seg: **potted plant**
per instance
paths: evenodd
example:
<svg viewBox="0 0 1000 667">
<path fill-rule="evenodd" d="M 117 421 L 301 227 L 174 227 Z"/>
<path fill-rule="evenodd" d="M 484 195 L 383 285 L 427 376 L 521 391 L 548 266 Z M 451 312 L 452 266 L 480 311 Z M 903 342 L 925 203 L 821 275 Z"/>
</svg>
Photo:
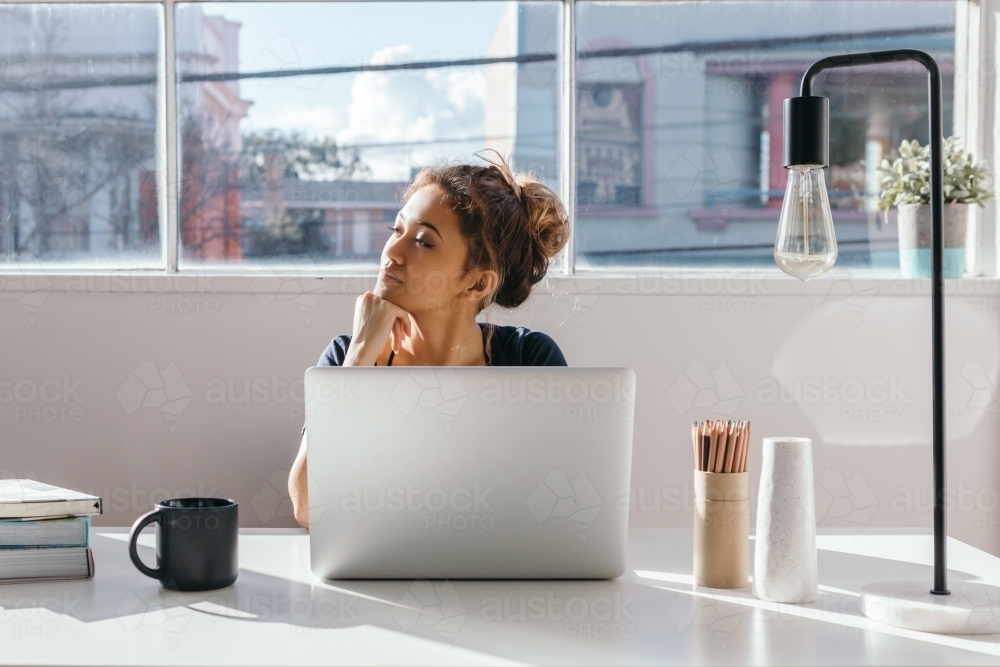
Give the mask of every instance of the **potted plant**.
<svg viewBox="0 0 1000 667">
<path fill-rule="evenodd" d="M 909 141 L 903 140 L 899 148 L 899 157 L 893 162 L 884 159 L 878 169 L 882 176 L 878 205 L 881 210 L 897 206 L 899 256 L 901 275 L 908 278 L 929 277 L 931 268 L 930 181 L 930 157 L 929 146 L 922 146 L 915 140 Z M 956 138 L 952 136 L 943 140 L 943 192 L 945 204 L 943 212 L 945 278 L 960 278 L 964 272 L 968 205 L 974 203 L 982 206 L 995 195 L 989 188 L 989 172 L 985 162 L 975 162 L 972 155 L 958 148 Z"/>
</svg>

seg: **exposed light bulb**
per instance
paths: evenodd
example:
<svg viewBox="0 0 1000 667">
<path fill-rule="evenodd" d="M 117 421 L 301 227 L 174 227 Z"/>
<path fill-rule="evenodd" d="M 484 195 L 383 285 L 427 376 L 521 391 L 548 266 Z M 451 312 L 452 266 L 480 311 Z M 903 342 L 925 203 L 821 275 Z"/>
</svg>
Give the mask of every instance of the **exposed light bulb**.
<svg viewBox="0 0 1000 667">
<path fill-rule="evenodd" d="M 836 263 L 838 250 L 822 165 L 795 165 L 788 168 L 788 181 L 781 211 L 774 251 L 775 263 L 787 274 L 804 281 L 826 273 Z"/>
</svg>

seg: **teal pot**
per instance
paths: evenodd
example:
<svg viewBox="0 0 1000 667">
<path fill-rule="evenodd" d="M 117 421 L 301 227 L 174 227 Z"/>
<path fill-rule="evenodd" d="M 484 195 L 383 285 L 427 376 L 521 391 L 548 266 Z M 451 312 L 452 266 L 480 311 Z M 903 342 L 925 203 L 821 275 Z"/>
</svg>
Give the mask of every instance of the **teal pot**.
<svg viewBox="0 0 1000 667">
<path fill-rule="evenodd" d="M 929 278 L 931 273 L 931 237 L 930 204 L 900 204 L 897 215 L 900 271 L 903 278 Z M 969 204 L 953 203 L 946 203 L 943 212 L 944 242 L 944 274 L 946 278 L 961 278 L 964 274 L 968 210 Z"/>
</svg>

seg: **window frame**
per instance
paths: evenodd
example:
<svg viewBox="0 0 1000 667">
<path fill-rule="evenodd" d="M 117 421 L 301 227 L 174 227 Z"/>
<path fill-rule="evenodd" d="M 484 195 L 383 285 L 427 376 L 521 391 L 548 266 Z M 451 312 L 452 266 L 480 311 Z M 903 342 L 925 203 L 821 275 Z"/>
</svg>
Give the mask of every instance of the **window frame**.
<svg viewBox="0 0 1000 667">
<path fill-rule="evenodd" d="M 160 6 L 162 13 L 159 50 L 157 97 L 164 110 L 157 118 L 157 143 L 161 149 L 159 153 L 158 188 L 168 195 L 157 198 L 161 225 L 161 264 L 158 268 L 110 267 L 100 265 L 16 262 L 0 265 L 0 278 L 35 276 L 53 276 L 60 285 L 74 276 L 171 277 L 190 279 L 217 277 L 225 283 L 227 292 L 245 282 L 240 292 L 250 291 L 249 279 L 344 278 L 346 282 L 375 277 L 378 265 L 350 263 L 305 268 L 299 265 L 277 261 L 227 265 L 179 265 L 180 243 L 179 199 L 180 169 L 176 63 L 175 5 L 220 0 L 2 0 L 2 4 L 143 4 Z M 576 116 L 576 0 L 560 0 L 558 147 L 560 172 L 559 193 L 566 205 L 570 229 L 569 240 L 556 267 L 549 274 L 550 282 L 581 279 L 599 286 L 607 281 L 652 276 L 665 281 L 707 280 L 732 281 L 766 281 L 773 286 L 792 280 L 775 269 L 748 266 L 746 270 L 696 267 L 577 268 L 575 248 L 576 206 L 576 145 L 574 128 Z M 1000 104 L 1000 89 L 995 80 L 1000 74 L 980 65 L 996 61 L 1000 28 L 1000 0 L 956 0 L 956 66 L 954 132 L 967 138 L 966 144 L 976 155 L 1000 166 L 1000 138 L 993 135 L 1000 130 L 996 109 Z M 971 207 L 969 249 L 973 270 L 963 281 L 980 294 L 988 281 L 998 281 L 997 250 L 1000 227 L 996 223 L 997 203 L 989 203 L 985 209 Z M 886 286 L 886 294 L 902 294 L 894 285 L 914 283 L 907 279 L 871 277 L 875 283 Z M 851 278 L 847 270 L 837 269 L 830 276 Z M 743 293 L 743 289 L 723 289 L 720 293 Z M 239 0 L 253 2 L 281 2 L 287 0 Z M 321 2 L 342 2 L 359 0 L 306 0 Z"/>
</svg>

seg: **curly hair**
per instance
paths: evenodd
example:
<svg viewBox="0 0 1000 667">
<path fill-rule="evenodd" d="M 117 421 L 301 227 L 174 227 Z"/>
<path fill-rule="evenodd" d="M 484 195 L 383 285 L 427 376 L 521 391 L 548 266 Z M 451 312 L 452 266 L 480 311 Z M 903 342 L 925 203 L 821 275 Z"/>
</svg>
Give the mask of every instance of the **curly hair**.
<svg viewBox="0 0 1000 667">
<path fill-rule="evenodd" d="M 403 194 L 403 204 L 421 188 L 431 185 L 439 186 L 459 219 L 462 233 L 468 245 L 467 271 L 478 268 L 495 271 L 499 277 L 496 289 L 479 303 L 479 311 L 494 303 L 506 308 L 515 308 L 527 300 L 534 285 L 543 279 L 551 261 L 568 242 L 569 228 L 566 209 L 556 193 L 529 173 L 515 172 L 504 158 L 499 157 L 497 161 L 484 160 L 486 165 L 451 163 L 421 169 Z"/>
</svg>

